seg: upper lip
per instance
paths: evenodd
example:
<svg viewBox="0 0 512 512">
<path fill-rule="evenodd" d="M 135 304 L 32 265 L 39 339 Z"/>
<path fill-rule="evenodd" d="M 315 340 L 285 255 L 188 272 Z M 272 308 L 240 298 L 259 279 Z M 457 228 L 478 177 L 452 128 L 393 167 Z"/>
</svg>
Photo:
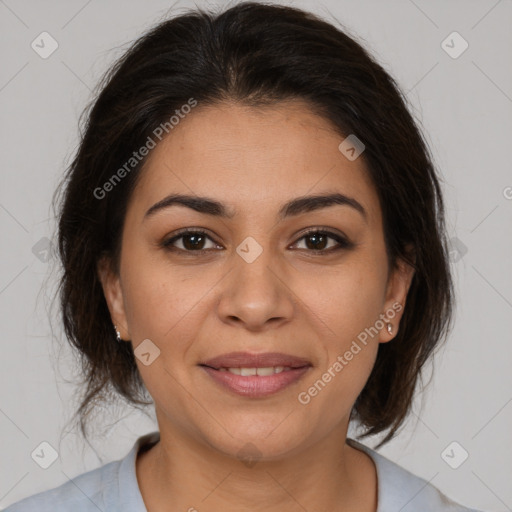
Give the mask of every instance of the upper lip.
<svg viewBox="0 0 512 512">
<path fill-rule="evenodd" d="M 298 368 L 312 365 L 309 361 L 303 358 L 282 353 L 273 352 L 254 354 L 246 352 L 232 352 L 217 356 L 199 364 L 204 366 L 208 366 L 215 369 L 224 368 L 257 368 L 281 366 L 285 367 Z"/>
</svg>

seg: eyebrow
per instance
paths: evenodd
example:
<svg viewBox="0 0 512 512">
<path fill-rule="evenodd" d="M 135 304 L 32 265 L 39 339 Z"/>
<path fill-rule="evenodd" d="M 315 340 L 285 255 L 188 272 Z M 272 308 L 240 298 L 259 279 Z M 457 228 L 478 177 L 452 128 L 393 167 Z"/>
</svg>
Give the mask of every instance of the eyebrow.
<svg viewBox="0 0 512 512">
<path fill-rule="evenodd" d="M 333 194 L 304 196 L 292 200 L 284 204 L 278 212 L 278 216 L 280 220 L 290 217 L 336 205 L 348 206 L 354 209 L 360 213 L 366 222 L 368 221 L 366 209 L 355 199 L 340 193 L 331 193 Z M 171 194 L 156 203 L 148 209 L 144 216 L 145 219 L 164 209 L 177 205 L 180 205 L 201 213 L 222 218 L 232 219 L 236 214 L 236 211 L 229 209 L 219 201 L 206 197 L 178 194 Z"/>
</svg>

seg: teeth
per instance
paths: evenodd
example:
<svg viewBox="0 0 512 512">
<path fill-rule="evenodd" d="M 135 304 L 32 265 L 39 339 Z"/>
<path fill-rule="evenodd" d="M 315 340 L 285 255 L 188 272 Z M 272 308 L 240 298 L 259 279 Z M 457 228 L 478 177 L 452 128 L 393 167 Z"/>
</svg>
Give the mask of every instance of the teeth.
<svg viewBox="0 0 512 512">
<path fill-rule="evenodd" d="M 250 368 L 220 368 L 219 371 L 227 371 L 236 375 L 247 376 L 268 376 L 286 371 L 290 371 L 292 369 L 289 367 L 278 366 L 274 367 Z"/>
<path fill-rule="evenodd" d="M 257 371 L 257 375 L 262 376 L 267 376 L 272 375 L 276 372 L 275 371 L 274 367 L 265 367 L 263 368 L 257 368 L 256 373 Z"/>
</svg>

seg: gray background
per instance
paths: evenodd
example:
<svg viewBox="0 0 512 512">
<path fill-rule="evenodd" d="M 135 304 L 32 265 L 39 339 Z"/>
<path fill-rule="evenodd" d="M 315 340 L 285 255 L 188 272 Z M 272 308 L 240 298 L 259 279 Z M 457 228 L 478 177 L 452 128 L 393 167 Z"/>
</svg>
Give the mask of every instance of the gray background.
<svg viewBox="0 0 512 512">
<path fill-rule="evenodd" d="M 386 456 L 429 481 L 458 502 L 493 512 L 512 510 L 512 372 L 512 269 L 512 179 L 510 156 L 512 133 L 512 4 L 511 0 L 449 1 L 325 1 L 282 2 L 312 10 L 334 23 L 336 18 L 369 49 L 401 85 L 423 125 L 435 159 L 443 175 L 450 236 L 454 238 L 452 264 L 458 296 L 456 324 L 447 344 L 435 361 L 434 379 L 427 391 L 417 398 L 411 419 L 400 436 L 379 451 Z M 73 413 L 75 362 L 68 348 L 59 349 L 60 329 L 50 330 L 46 303 L 55 286 L 49 273 L 56 260 L 47 251 L 54 227 L 49 200 L 77 145 L 78 118 L 99 78 L 127 44 L 165 16 L 172 3 L 163 1 L 32 1 L 0 0 L 1 65 L 0 74 L 1 142 L 0 227 L 1 231 L 0 310 L 2 314 L 2 338 L 0 414 L 0 507 L 62 483 L 80 473 L 126 455 L 136 437 L 157 428 L 153 418 L 117 407 L 101 419 L 92 447 L 83 443 L 74 431 L 62 431 Z M 45 440 L 57 450 L 59 458 L 46 470 L 35 463 L 30 454 Z M 45 30 L 58 42 L 58 49 L 45 60 L 30 45 Z M 441 454 L 454 440 L 470 455 L 456 470 L 447 464 Z M 470 45 L 462 55 L 452 59 L 441 45 L 454 30 Z M 180 0 L 170 13 L 179 13 L 194 3 Z M 461 460 L 461 447 L 448 452 L 451 464 Z M 456 53 L 462 48 L 460 40 L 446 41 Z M 197 1 L 197 6 L 221 5 Z"/>
</svg>

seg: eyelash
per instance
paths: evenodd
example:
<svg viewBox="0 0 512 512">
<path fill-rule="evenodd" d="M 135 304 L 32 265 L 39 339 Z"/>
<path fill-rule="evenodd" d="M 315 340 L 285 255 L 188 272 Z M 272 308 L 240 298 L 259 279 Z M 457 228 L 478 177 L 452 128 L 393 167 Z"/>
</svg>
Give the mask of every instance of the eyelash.
<svg viewBox="0 0 512 512">
<path fill-rule="evenodd" d="M 342 236 L 322 228 L 314 228 L 307 231 L 292 245 L 296 245 L 299 241 L 312 235 L 325 235 L 329 238 L 333 239 L 340 245 L 327 249 L 299 249 L 315 254 L 329 254 L 344 249 L 349 249 L 353 248 L 355 244 L 349 241 Z M 161 245 L 164 249 L 173 252 L 189 253 L 186 255 L 193 255 L 193 253 L 197 253 L 199 255 L 213 250 L 211 249 L 188 250 L 177 248 L 172 245 L 176 241 L 183 238 L 187 235 L 203 235 L 210 239 L 212 242 L 216 243 L 208 234 L 207 232 L 199 228 L 195 229 L 186 228 L 177 232 L 172 238 L 163 241 Z"/>
</svg>

